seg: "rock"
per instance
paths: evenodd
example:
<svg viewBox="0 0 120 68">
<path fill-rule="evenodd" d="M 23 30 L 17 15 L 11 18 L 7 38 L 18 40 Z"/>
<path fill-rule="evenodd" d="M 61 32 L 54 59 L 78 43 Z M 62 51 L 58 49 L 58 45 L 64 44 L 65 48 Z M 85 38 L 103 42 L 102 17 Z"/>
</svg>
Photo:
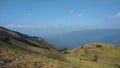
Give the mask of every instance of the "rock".
<svg viewBox="0 0 120 68">
<path fill-rule="evenodd" d="M 120 64 L 116 64 L 115 67 L 116 68 L 120 68 Z"/>
<path fill-rule="evenodd" d="M 12 60 L 6 58 L 2 58 L 1 60 L 0 58 L 0 62 L 5 63 L 12 63 Z"/>
</svg>

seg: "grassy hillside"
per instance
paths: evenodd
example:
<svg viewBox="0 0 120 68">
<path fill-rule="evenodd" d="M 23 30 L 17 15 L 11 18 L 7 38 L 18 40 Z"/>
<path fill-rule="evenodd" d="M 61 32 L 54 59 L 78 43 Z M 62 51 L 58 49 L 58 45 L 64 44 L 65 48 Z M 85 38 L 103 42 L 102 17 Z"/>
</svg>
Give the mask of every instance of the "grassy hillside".
<svg viewBox="0 0 120 68">
<path fill-rule="evenodd" d="M 14 31 L 12 31 L 2 27 L 0 27 L 0 36 L 6 38 L 10 39 L 11 38 L 21 42 L 26 43 L 33 46 L 37 47 L 46 48 L 47 50 L 47 48 L 51 49 L 55 49 L 53 46 L 43 39 L 39 37 L 33 36 L 31 36 L 24 34 Z"/>
<path fill-rule="evenodd" d="M 58 65 L 62 64 L 60 65 L 64 64 L 64 60 L 65 61 L 61 53 L 58 53 L 58 52 L 54 50 L 50 50 L 36 47 L 30 46 L 24 43 L 11 39 L 10 43 L 11 44 L 0 41 L 0 61 L 1 61 L 0 65 L 4 65 L 5 64 L 7 67 L 7 65 L 12 66 L 18 67 L 20 66 L 22 68 L 30 68 L 25 66 L 35 67 L 36 64 L 38 67 L 49 68 L 54 68 L 52 67 L 57 68 L 61 67 Z M 6 59 L 11 61 L 9 64 L 7 63 L 2 63 L 5 62 Z"/>
<path fill-rule="evenodd" d="M 85 68 L 117 68 L 117 66 L 119 66 L 118 68 L 120 68 L 120 47 L 118 46 L 113 45 L 109 44 L 94 42 L 95 43 L 90 43 L 86 44 L 74 49 L 70 50 L 70 54 L 69 54 L 65 57 L 68 57 L 66 58 L 73 62 L 75 62 L 78 67 Z"/>
<path fill-rule="evenodd" d="M 85 44 L 77 48 L 70 50 L 64 49 L 60 51 L 56 50 L 53 46 L 43 39 L 38 37 L 33 37 L 28 35 L 22 34 L 18 32 L 12 31 L 2 27 L 0 27 L 0 68 L 120 68 L 120 47 L 118 46 L 113 45 L 109 44 L 101 43 L 96 42 L 92 43 Z"/>
<path fill-rule="evenodd" d="M 2 27 L 0 29 L 0 66 L 4 67 L 4 66 L 8 67 L 7 66 L 14 68 L 33 68 L 31 67 L 38 68 L 36 67 L 41 68 L 39 67 L 46 68 L 60 68 L 62 64 L 62 66 L 64 68 L 66 64 L 67 65 L 64 61 L 67 61 L 64 59 L 64 55 L 60 53 L 53 47 L 43 39 L 42 38 L 34 37 L 33 37 L 26 35 L 16 32 L 6 29 Z"/>
</svg>

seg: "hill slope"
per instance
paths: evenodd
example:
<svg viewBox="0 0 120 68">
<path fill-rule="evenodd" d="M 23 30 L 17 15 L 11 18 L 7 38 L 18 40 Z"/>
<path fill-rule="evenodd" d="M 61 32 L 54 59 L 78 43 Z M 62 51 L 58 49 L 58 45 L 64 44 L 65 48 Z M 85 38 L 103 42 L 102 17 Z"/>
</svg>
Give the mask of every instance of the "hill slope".
<svg viewBox="0 0 120 68">
<path fill-rule="evenodd" d="M 118 46 L 116 46 L 109 44 L 94 42 L 95 43 L 91 43 L 85 44 L 83 45 L 78 48 L 77 48 L 70 50 L 70 54 L 67 55 L 67 59 L 68 59 L 73 62 L 77 64 L 75 65 L 82 68 L 120 68 L 120 47 Z"/>
<path fill-rule="evenodd" d="M 24 34 L 14 31 L 12 31 L 2 27 L 0 27 L 0 37 L 11 39 L 12 39 L 22 42 L 26 43 L 30 45 L 32 45 L 36 47 L 48 48 L 55 49 L 53 46 L 43 39 L 39 37 L 33 36 L 31 36 Z"/>
<path fill-rule="evenodd" d="M 48 68 L 57 68 L 61 67 L 58 65 L 62 65 L 63 68 L 65 65 L 63 61 L 65 61 L 63 54 L 59 53 L 53 46 L 52 48 L 52 45 L 48 43 L 43 39 L 38 37 L 33 37 L 23 34 L 22 34 L 18 32 L 12 31 L 2 27 L 0 27 L 0 67 L 4 67 L 7 68 L 5 67 L 9 68 L 7 67 L 14 68 L 30 68 L 34 67 L 35 68 L 39 67 Z"/>
</svg>

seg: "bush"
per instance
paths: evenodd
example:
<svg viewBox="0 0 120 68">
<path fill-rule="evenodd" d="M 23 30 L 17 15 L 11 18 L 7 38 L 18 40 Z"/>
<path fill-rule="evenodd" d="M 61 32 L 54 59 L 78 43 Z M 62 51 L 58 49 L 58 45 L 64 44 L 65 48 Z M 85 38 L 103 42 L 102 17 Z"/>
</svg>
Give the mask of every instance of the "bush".
<svg viewBox="0 0 120 68">
<path fill-rule="evenodd" d="M 99 57 L 95 54 L 93 61 L 97 62 L 98 58 Z"/>
<path fill-rule="evenodd" d="M 10 38 L 8 37 L 0 37 L 0 40 L 8 43 L 10 42 Z"/>
<path fill-rule="evenodd" d="M 68 48 L 64 48 L 58 51 L 65 53 L 63 54 L 68 54 L 69 53 L 67 49 Z"/>
</svg>

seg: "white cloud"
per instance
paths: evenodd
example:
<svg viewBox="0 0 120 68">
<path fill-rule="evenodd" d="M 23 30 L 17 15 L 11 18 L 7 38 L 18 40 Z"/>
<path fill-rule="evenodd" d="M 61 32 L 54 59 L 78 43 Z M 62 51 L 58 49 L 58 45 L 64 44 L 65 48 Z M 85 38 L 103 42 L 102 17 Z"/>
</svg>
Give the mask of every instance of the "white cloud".
<svg viewBox="0 0 120 68">
<path fill-rule="evenodd" d="M 78 16 L 83 16 L 84 14 L 83 13 L 79 13 Z"/>
<path fill-rule="evenodd" d="M 118 17 L 120 17 L 120 12 L 119 12 L 115 15 Z"/>
<path fill-rule="evenodd" d="M 5 26 L 9 27 L 15 27 L 15 25 L 13 24 L 9 24 Z"/>
<path fill-rule="evenodd" d="M 72 18 L 72 16 L 68 16 L 68 18 Z"/>
<path fill-rule="evenodd" d="M 7 27 L 16 28 L 39 28 L 43 29 L 52 28 L 60 28 L 62 26 L 56 25 L 25 25 L 13 24 L 10 24 L 6 25 Z"/>
<path fill-rule="evenodd" d="M 27 13 L 24 15 L 30 16 L 33 14 L 31 13 Z"/>
<path fill-rule="evenodd" d="M 69 12 L 70 14 L 74 13 L 74 10 L 70 10 Z"/>
<path fill-rule="evenodd" d="M 13 24 L 9 24 L 5 26 L 9 27 L 18 28 L 32 28 L 34 26 L 30 25 L 19 25 Z"/>
<path fill-rule="evenodd" d="M 118 12 L 112 16 L 109 16 L 109 18 L 120 18 L 120 12 Z"/>
<path fill-rule="evenodd" d="M 55 24 L 54 28 L 60 28 L 62 26 L 56 25 Z"/>
</svg>

